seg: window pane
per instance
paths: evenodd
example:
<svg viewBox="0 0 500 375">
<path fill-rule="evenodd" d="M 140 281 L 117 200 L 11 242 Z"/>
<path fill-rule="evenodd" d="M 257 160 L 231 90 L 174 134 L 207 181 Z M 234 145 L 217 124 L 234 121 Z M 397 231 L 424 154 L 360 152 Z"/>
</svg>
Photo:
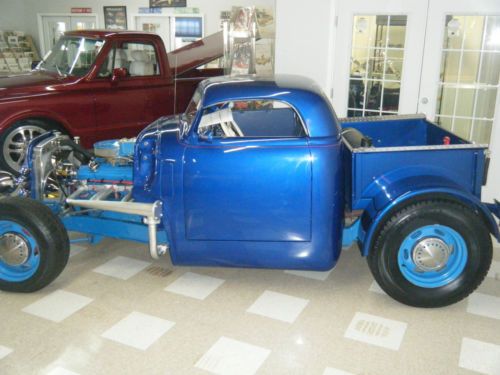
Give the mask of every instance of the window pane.
<svg viewBox="0 0 500 375">
<path fill-rule="evenodd" d="M 495 16 L 488 16 L 487 19 L 486 34 L 484 46 L 484 50 L 494 50 L 498 51 L 500 47 L 500 15 Z"/>
<path fill-rule="evenodd" d="M 479 144 L 489 144 L 491 135 L 492 127 L 493 122 L 491 121 L 476 120 L 474 123 L 474 127 L 472 137 L 472 141 L 473 141 Z"/>
<path fill-rule="evenodd" d="M 387 53 L 386 68 L 386 72 L 385 79 L 397 80 L 401 80 L 401 75 L 403 68 L 403 58 L 404 50 L 388 50 Z"/>
<path fill-rule="evenodd" d="M 351 63 L 350 76 L 355 79 L 350 79 L 348 105 L 349 109 L 363 109 L 371 111 L 370 113 L 363 113 L 363 115 L 372 115 L 381 113 L 382 102 L 385 111 L 397 112 L 399 108 L 399 100 L 404 54 L 404 46 L 406 31 L 407 15 L 358 15 L 353 18 L 353 47 L 351 53 Z M 359 115 L 357 112 L 349 111 L 349 115 Z M 386 87 L 387 91 L 384 94 L 382 89 Z"/>
<path fill-rule="evenodd" d="M 495 110 L 496 99 L 497 95 L 497 89 L 479 89 L 477 95 L 478 95 L 477 100 L 476 106 L 476 110 L 473 117 L 480 118 L 484 118 L 493 119 Z"/>
<path fill-rule="evenodd" d="M 295 110 L 287 104 L 279 101 L 271 100 L 242 100 L 238 101 L 231 101 L 221 104 L 215 105 L 205 110 L 198 126 L 198 133 L 202 135 L 223 138 L 248 137 L 305 137 L 305 132 L 300 117 L 296 114 Z"/>
<path fill-rule="evenodd" d="M 449 121 L 439 118 L 447 126 L 451 125 L 454 132 L 467 139 L 488 143 L 491 132 L 491 126 L 494 115 L 498 88 L 500 77 L 500 16 L 462 15 L 447 15 L 445 22 L 442 59 L 436 107 L 436 116 L 445 115 L 450 117 Z"/>
<path fill-rule="evenodd" d="M 451 131 L 452 127 L 452 118 L 442 117 L 437 117 L 437 118 L 436 122 L 443 128 L 449 131 Z"/>
<path fill-rule="evenodd" d="M 366 109 L 375 110 L 379 110 L 381 105 L 381 99 L 382 83 L 377 81 L 368 81 L 367 86 L 367 98 L 365 106 L 366 106 Z"/>
<path fill-rule="evenodd" d="M 398 107 L 399 103 L 400 83 L 398 82 L 386 82 L 384 85 L 383 99 L 382 108 L 385 111 L 393 111 L 397 112 Z"/>
<path fill-rule="evenodd" d="M 472 120 L 470 119 L 462 119 L 456 118 L 454 119 L 453 128 L 453 132 L 460 137 L 464 139 L 469 139 L 469 135 L 472 122 Z"/>
<path fill-rule="evenodd" d="M 476 51 L 464 51 L 462 57 L 462 63 L 459 80 L 460 80 L 460 83 L 475 83 L 480 62 L 480 52 Z"/>
<path fill-rule="evenodd" d="M 366 73 L 367 61 L 369 49 L 353 49 L 352 53 L 351 62 L 351 69 L 350 71 L 351 77 L 364 78 Z"/>
<path fill-rule="evenodd" d="M 373 46 L 374 33 L 376 29 L 375 22 L 375 16 L 354 16 L 353 33 L 353 47 L 360 48 L 368 48 Z"/>
<path fill-rule="evenodd" d="M 441 82 L 456 82 L 458 78 L 460 57 L 460 52 L 451 51 L 443 52 L 443 56 L 442 58 L 440 76 Z"/>
<path fill-rule="evenodd" d="M 389 34 L 389 38 L 388 47 L 393 48 L 404 48 L 406 33 L 406 16 L 391 16 L 391 24 Z"/>
<path fill-rule="evenodd" d="M 442 85 L 440 95 L 438 98 L 437 109 L 437 113 L 447 115 L 453 115 L 455 102 L 456 90 L 455 88 L 450 88 Z"/>
<path fill-rule="evenodd" d="M 363 81 L 359 80 L 351 80 L 350 82 L 349 99 L 348 107 L 353 108 L 363 108 L 364 88 L 364 86 Z"/>
<path fill-rule="evenodd" d="M 464 34 L 465 39 L 464 44 L 464 49 L 474 50 L 478 50 L 482 49 L 482 43 L 484 27 L 484 21 L 485 17 L 481 16 L 468 16 L 464 18 L 466 22 Z"/>
<path fill-rule="evenodd" d="M 159 75 L 159 66 L 157 62 L 155 47 L 151 44 L 145 43 L 132 43 L 127 42 L 122 44 L 121 48 L 118 48 L 116 57 L 115 66 L 120 65 L 126 67 L 122 65 L 128 65 L 130 76 L 144 76 Z"/>
<path fill-rule="evenodd" d="M 455 116 L 459 116 L 472 117 L 473 115 L 473 111 L 476 89 L 461 89 L 463 88 L 457 90 L 457 102 L 455 110 Z"/>
<path fill-rule="evenodd" d="M 463 16 L 458 16 L 446 15 L 444 35 L 443 46 L 444 49 L 461 49 L 463 40 L 463 27 L 465 23 L 465 20 Z"/>
<path fill-rule="evenodd" d="M 494 85 L 498 85 L 500 76 L 500 53 L 483 52 L 482 57 L 481 70 L 479 73 L 479 83 Z M 499 40 L 500 38 L 500 31 L 499 32 Z M 498 29 L 500 30 L 500 25 Z M 499 42 L 500 45 L 500 39 Z"/>
<path fill-rule="evenodd" d="M 384 60 L 384 50 L 376 49 L 371 51 L 368 61 L 367 72 L 367 78 L 372 79 L 383 79 Z"/>
<path fill-rule="evenodd" d="M 375 47 L 381 48 L 385 49 L 387 45 L 388 32 L 389 24 L 389 17 L 385 16 L 376 16 L 376 22 Z"/>
<path fill-rule="evenodd" d="M 458 70 L 460 63 L 460 52 L 449 52 L 443 52 L 443 57 L 441 61 L 441 72 L 440 76 L 441 78 L 441 82 L 457 82 L 458 78 Z"/>
</svg>

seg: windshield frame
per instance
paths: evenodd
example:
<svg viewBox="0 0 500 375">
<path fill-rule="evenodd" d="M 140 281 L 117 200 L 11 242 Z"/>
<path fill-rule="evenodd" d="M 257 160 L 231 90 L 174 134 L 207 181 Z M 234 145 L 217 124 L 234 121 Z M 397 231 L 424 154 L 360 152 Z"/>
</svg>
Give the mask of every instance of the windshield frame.
<svg viewBox="0 0 500 375">
<path fill-rule="evenodd" d="M 69 76 L 83 77 L 89 74 L 96 63 L 98 58 L 106 44 L 105 39 L 101 38 L 67 35 L 69 36 L 62 35 L 49 52 L 45 55 L 43 59 L 38 65 L 36 69 L 37 70 L 52 72 L 64 77 Z M 76 65 L 79 60 L 82 53 L 92 53 L 91 49 L 87 50 L 84 48 L 85 42 L 93 42 L 95 54 L 92 58 L 91 62 L 77 74 L 75 72 Z M 61 53 L 67 53 L 68 47 L 71 42 L 78 42 L 78 50 L 70 64 L 67 64 L 67 69 L 62 69 L 63 67 L 59 65 L 62 61 Z"/>
<path fill-rule="evenodd" d="M 186 108 L 185 112 L 182 114 L 181 119 L 183 123 L 182 125 L 183 127 L 182 132 L 184 135 L 189 133 L 193 126 L 196 121 L 197 115 L 199 112 L 202 105 L 203 93 L 199 86 L 195 91 L 191 99 Z"/>
</svg>

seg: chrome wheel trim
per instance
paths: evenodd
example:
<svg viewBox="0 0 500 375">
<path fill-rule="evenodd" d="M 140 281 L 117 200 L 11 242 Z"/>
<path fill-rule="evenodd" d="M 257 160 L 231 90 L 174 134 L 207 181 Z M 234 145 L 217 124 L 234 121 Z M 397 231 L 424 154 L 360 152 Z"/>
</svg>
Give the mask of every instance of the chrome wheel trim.
<svg viewBox="0 0 500 375">
<path fill-rule="evenodd" d="M 26 240 L 21 236 L 17 234 L 13 233 L 4 233 L 0 238 L 0 260 L 10 266 L 19 266 L 24 264 L 28 261 L 30 253 L 30 249 L 28 244 Z"/>
<path fill-rule="evenodd" d="M 41 127 L 34 125 L 24 125 L 16 128 L 6 136 L 3 146 L 3 156 L 5 161 L 9 167 L 16 171 L 19 171 L 24 161 L 27 147 L 30 141 L 35 137 L 47 131 Z"/>
<path fill-rule="evenodd" d="M 438 238 L 434 237 L 432 238 L 426 238 L 417 243 L 412 252 L 412 258 L 418 270 L 423 272 L 438 271 L 442 269 L 447 265 L 450 255 L 454 248 Z"/>
</svg>

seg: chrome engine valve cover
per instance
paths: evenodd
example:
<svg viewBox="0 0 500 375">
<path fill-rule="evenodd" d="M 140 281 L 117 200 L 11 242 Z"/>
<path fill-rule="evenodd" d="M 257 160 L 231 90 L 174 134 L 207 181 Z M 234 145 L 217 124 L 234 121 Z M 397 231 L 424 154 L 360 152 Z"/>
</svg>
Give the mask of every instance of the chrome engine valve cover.
<svg viewBox="0 0 500 375">
<path fill-rule="evenodd" d="M 452 247 L 446 244 L 445 242 L 438 238 L 426 238 L 419 242 L 413 249 L 412 254 L 413 261 L 417 267 L 417 269 L 423 271 L 421 272 L 437 271 L 441 270 L 447 263 L 451 253 L 452 253 Z"/>
</svg>

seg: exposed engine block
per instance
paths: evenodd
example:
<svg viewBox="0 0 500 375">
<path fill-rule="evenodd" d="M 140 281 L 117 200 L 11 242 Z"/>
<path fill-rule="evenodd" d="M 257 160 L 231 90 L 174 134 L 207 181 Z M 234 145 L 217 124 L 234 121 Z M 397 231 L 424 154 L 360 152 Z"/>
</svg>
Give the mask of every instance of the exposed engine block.
<svg viewBox="0 0 500 375">
<path fill-rule="evenodd" d="M 126 139 L 97 142 L 94 147 L 94 153 L 89 152 L 74 142 L 67 136 L 56 133 L 52 134 L 46 133 L 42 139 L 29 147 L 25 164 L 20 175 L 13 183 L 15 189 L 12 194 L 26 196 L 39 200 L 50 199 L 61 200 L 68 197 L 74 197 L 81 195 L 90 198 L 98 194 L 114 195 L 114 200 L 130 199 L 133 181 L 133 160 L 135 139 Z"/>
</svg>

